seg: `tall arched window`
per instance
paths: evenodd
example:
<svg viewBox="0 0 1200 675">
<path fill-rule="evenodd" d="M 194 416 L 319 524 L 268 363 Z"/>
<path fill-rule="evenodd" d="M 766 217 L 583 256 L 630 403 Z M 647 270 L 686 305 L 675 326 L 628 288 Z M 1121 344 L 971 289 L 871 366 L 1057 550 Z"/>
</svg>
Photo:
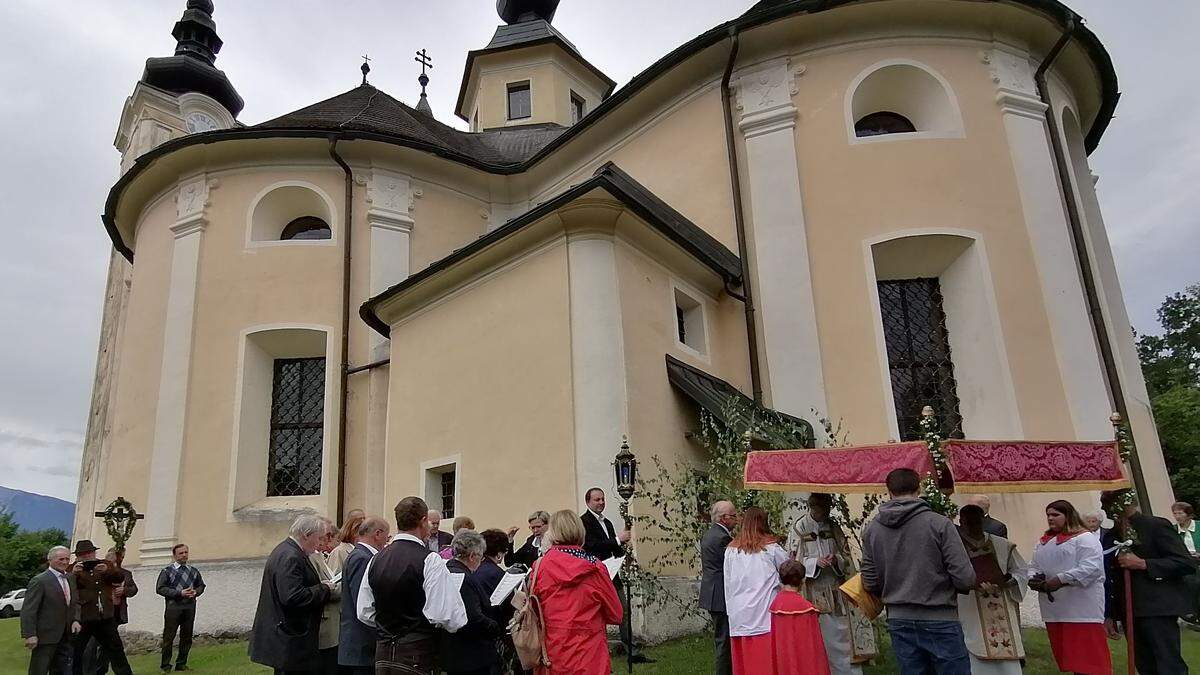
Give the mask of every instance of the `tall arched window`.
<svg viewBox="0 0 1200 675">
<path fill-rule="evenodd" d="M 855 136 L 860 137 L 866 137 L 887 134 L 916 132 L 916 128 L 909 119 L 898 113 L 887 111 L 879 111 L 864 116 L 855 123 Z"/>
<path fill-rule="evenodd" d="M 293 220 L 286 225 L 281 233 L 280 240 L 326 240 L 331 238 L 331 230 L 328 224 L 321 219 L 313 216 L 304 216 Z"/>
</svg>

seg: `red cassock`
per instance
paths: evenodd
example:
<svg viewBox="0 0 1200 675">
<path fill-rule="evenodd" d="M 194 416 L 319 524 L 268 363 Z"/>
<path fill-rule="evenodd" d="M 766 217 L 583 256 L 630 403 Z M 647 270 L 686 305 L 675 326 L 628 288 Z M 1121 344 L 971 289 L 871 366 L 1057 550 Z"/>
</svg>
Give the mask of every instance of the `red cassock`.
<svg viewBox="0 0 1200 675">
<path fill-rule="evenodd" d="M 551 667 L 536 669 L 537 675 L 607 675 L 611 672 L 605 624 L 619 624 L 622 618 L 622 608 L 615 588 L 604 566 L 586 554 L 579 547 L 553 546 L 539 562 L 534 592 L 540 600 L 545 623 L 545 645 Z"/>
<path fill-rule="evenodd" d="M 829 675 L 830 671 L 819 623 L 819 613 L 813 605 L 797 592 L 782 589 L 770 606 L 773 644 L 773 670 L 754 671 L 766 673 L 772 672 L 776 675 Z"/>
</svg>

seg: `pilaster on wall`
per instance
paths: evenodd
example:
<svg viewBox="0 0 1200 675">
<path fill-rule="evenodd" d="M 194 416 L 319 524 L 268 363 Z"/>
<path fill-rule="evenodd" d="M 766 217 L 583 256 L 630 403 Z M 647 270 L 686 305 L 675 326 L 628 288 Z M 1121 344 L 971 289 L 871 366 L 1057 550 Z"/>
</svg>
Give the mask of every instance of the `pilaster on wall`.
<svg viewBox="0 0 1200 675">
<path fill-rule="evenodd" d="M 370 231 L 369 296 L 375 296 L 410 276 L 411 256 L 411 234 L 415 223 L 412 215 L 415 199 L 420 196 L 420 189 L 414 189 L 408 176 L 374 166 L 366 182 L 367 220 Z M 362 461 L 365 467 L 383 467 L 385 459 L 389 365 L 355 376 L 368 379 L 368 402 L 366 440 Z M 386 499 L 383 473 L 366 470 L 364 474 L 363 504 L 358 505 L 372 512 L 385 512 L 392 506 L 385 503 Z M 368 360 L 372 362 L 390 357 L 390 340 L 370 330 L 370 355 Z"/>
<path fill-rule="evenodd" d="M 740 71 L 732 83 L 740 116 L 739 126 L 745 141 L 745 164 L 753 216 L 749 224 L 753 281 L 760 325 L 760 353 L 770 405 L 776 409 L 799 417 L 812 418 L 811 408 L 826 413 L 827 409 L 799 170 L 795 130 L 797 111 L 790 98 L 798 93 L 796 80 L 804 73 L 804 67 L 783 58 Z"/>
<path fill-rule="evenodd" d="M 598 486 L 611 495 L 614 487 L 611 462 L 628 427 L 628 399 L 619 285 L 616 267 L 616 251 L 613 231 L 603 228 L 569 231 L 567 247 L 569 288 L 576 492 L 582 503 L 585 490 Z M 607 218 L 598 211 L 609 210 L 608 217 L 614 221 L 620 210 L 601 207 L 588 215 L 598 220 Z M 619 527 L 620 521 L 612 511 L 618 502 L 612 498 L 606 514 Z M 572 221 L 573 215 L 564 213 L 564 220 Z"/>
<path fill-rule="evenodd" d="M 1030 243 L 1041 284 L 1043 298 L 1058 366 L 1076 438 L 1084 440 L 1108 439 L 1112 432 L 1108 419 L 1111 407 L 1079 273 L 1044 117 L 1046 106 L 1037 95 L 1030 55 L 1022 49 L 997 43 L 993 49 L 983 52 L 980 57 L 988 66 L 997 91 L 996 100 L 1001 109 Z"/>
<path fill-rule="evenodd" d="M 162 359 L 148 487 L 145 536 L 141 545 L 139 563 L 144 566 L 168 562 L 171 558 L 171 549 L 177 541 L 178 499 L 180 488 L 180 472 L 184 448 L 198 270 L 202 235 L 207 224 L 206 215 L 210 191 L 218 184 L 202 174 L 181 181 L 176 198 L 177 220 L 171 228 L 174 237 L 167 304 L 164 322 Z"/>
</svg>

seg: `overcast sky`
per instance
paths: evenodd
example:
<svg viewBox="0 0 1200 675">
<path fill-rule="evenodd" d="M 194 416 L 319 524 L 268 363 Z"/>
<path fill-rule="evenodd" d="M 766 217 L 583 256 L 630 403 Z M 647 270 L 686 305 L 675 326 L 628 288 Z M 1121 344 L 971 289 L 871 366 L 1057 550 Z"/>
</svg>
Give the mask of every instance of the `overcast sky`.
<svg viewBox="0 0 1200 675">
<path fill-rule="evenodd" d="M 171 55 L 175 42 L 169 33 L 186 0 L 88 1 L 3 0 L 0 5 L 0 224 L 5 235 L 0 260 L 0 484 L 74 501 L 95 360 L 109 244 L 99 218 L 106 194 L 117 175 L 119 157 L 112 144 L 124 99 L 130 94 L 147 57 Z M 1116 117 L 1091 160 L 1132 319 L 1139 332 L 1157 332 L 1155 309 L 1164 296 L 1200 279 L 1200 91 L 1195 68 L 1200 59 L 1195 32 L 1200 26 L 1200 2 L 1073 1 L 1114 57 L 1123 94 Z M 217 59 L 247 103 L 239 119 L 251 125 L 350 89 L 359 83 L 360 54 L 371 55 L 371 83 L 412 104 L 417 97 L 415 50 L 426 47 L 435 62 L 429 96 L 438 119 L 450 121 L 467 50 L 484 47 L 498 23 L 492 0 L 388 1 L 216 0 L 215 20 L 226 45 Z M 750 6 L 753 0 L 564 0 L 554 23 L 592 62 L 622 84 L 671 49 Z"/>
</svg>

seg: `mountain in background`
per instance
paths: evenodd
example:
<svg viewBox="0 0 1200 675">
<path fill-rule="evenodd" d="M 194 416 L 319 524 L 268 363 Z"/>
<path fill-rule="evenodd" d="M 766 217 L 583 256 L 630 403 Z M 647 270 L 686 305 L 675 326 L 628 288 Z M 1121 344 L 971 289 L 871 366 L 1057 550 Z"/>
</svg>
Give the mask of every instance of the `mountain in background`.
<svg viewBox="0 0 1200 675">
<path fill-rule="evenodd" d="M 28 531 L 56 528 L 62 530 L 69 538 L 73 529 L 75 507 L 73 503 L 47 496 L 0 486 L 0 509 L 13 514 L 15 523 L 23 529 Z"/>
</svg>

